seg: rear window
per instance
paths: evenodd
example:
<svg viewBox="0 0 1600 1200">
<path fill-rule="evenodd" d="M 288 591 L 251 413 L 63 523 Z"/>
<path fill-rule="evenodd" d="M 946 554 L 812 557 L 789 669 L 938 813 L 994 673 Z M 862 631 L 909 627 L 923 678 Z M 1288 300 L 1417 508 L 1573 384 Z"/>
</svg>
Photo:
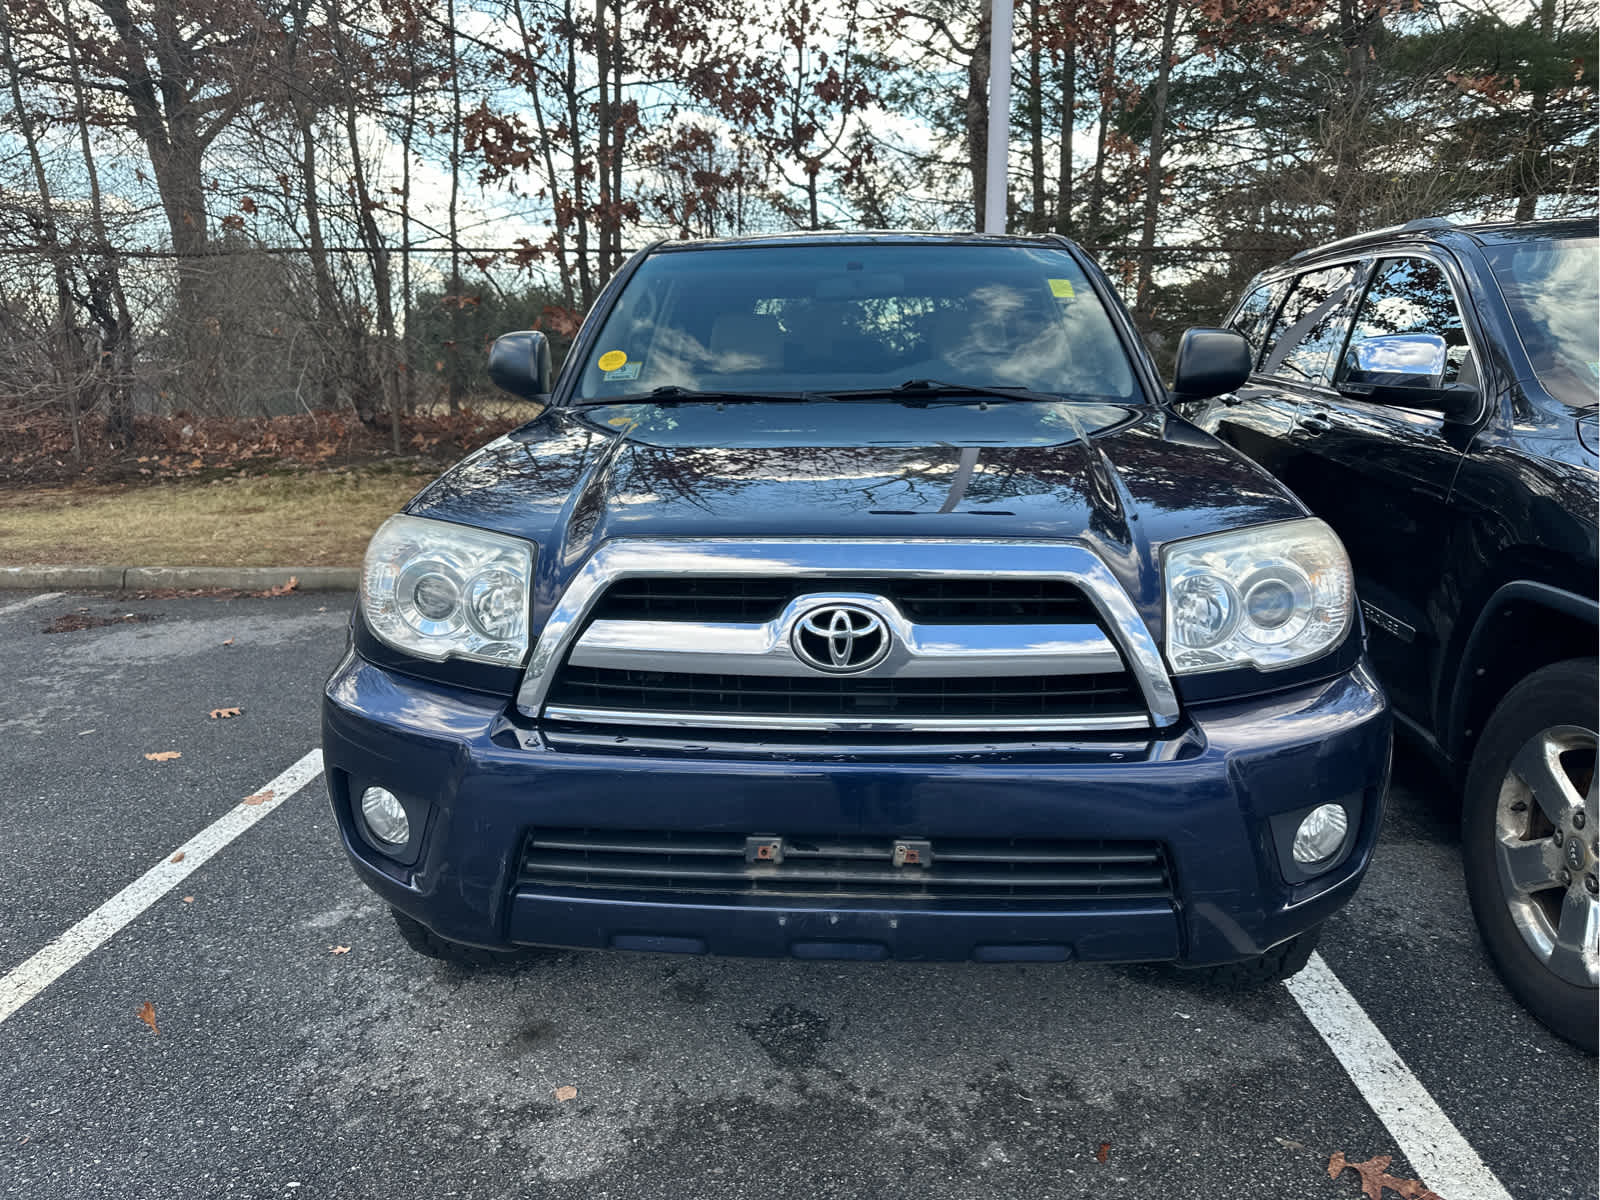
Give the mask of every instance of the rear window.
<svg viewBox="0 0 1600 1200">
<path fill-rule="evenodd" d="M 1600 385 L 1600 238 L 1532 238 L 1490 245 L 1484 250 L 1536 375 L 1547 392 L 1576 409 L 1595 406 Z"/>
<path fill-rule="evenodd" d="M 1092 399 L 1141 400 L 1131 365 L 1108 312 L 1082 269 L 1068 253 L 1043 247 L 998 245 L 815 244 L 660 252 L 646 259 L 626 285 L 582 368 L 577 397 L 591 402 L 641 396 L 658 387 L 750 392 L 830 391 L 894 386 L 915 378 L 979 386 L 1010 386 Z"/>
</svg>

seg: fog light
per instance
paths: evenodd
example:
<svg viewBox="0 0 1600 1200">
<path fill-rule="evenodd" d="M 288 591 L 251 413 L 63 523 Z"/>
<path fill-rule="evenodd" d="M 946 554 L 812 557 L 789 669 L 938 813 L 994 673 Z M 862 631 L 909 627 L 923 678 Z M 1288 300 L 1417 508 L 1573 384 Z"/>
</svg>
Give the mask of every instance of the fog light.
<svg viewBox="0 0 1600 1200">
<path fill-rule="evenodd" d="M 360 804 L 361 815 L 368 831 L 377 841 L 390 846 L 402 846 L 410 839 L 409 822 L 403 807 L 393 793 L 381 787 L 370 787 L 363 792 Z M 1297 855 L 1299 842 L 1297 838 L 1296 847 Z"/>
<path fill-rule="evenodd" d="M 1345 809 L 1339 804 L 1329 803 L 1314 808 L 1301 822 L 1293 838 L 1292 853 L 1295 862 L 1308 865 L 1322 862 L 1334 856 L 1342 846 L 1348 829 L 1348 817 Z"/>
</svg>

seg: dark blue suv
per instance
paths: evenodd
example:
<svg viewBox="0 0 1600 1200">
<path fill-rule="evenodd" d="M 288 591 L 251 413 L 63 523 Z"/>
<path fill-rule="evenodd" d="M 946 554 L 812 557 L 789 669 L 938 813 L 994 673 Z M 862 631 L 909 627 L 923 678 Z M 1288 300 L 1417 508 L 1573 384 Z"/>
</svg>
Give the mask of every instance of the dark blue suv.
<svg viewBox="0 0 1600 1200">
<path fill-rule="evenodd" d="M 1100 270 L 1066 240 L 959 235 L 816 234 L 653 246 L 635 256 L 605 288 L 555 380 L 542 334 L 510 333 L 493 347 L 490 373 L 503 388 L 546 403 L 539 417 L 460 462 L 381 528 L 368 550 L 348 651 L 326 686 L 323 739 L 332 801 L 349 857 L 419 951 L 460 961 L 488 961 L 539 945 L 843 959 L 1177 961 L 1256 981 L 1291 974 L 1309 957 L 1319 927 L 1357 888 L 1378 829 L 1391 740 L 1387 701 L 1368 671 L 1350 567 L 1340 540 L 1267 473 L 1174 413 L 1152 363 Z M 1242 384 L 1251 356 L 1238 333 L 1195 329 L 1183 339 L 1173 395 L 1204 398 Z"/>
</svg>

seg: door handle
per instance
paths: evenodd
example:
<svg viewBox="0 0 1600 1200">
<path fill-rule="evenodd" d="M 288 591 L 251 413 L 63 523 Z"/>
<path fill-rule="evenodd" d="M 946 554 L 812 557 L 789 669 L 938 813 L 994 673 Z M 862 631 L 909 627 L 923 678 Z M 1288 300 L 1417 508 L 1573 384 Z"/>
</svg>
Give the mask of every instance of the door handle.
<svg viewBox="0 0 1600 1200">
<path fill-rule="evenodd" d="M 1299 424 L 1301 428 L 1310 434 L 1318 435 L 1332 431 L 1332 421 L 1327 411 L 1322 409 L 1314 409 L 1300 416 Z"/>
</svg>

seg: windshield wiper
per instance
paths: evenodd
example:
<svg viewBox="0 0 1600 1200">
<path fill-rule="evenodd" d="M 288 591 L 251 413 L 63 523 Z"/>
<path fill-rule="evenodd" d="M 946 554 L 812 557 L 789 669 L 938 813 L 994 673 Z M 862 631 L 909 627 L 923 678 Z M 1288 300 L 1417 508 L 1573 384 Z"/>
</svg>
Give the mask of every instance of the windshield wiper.
<svg viewBox="0 0 1600 1200">
<path fill-rule="evenodd" d="M 927 379 L 913 379 L 892 387 L 857 389 L 829 393 L 836 399 L 887 397 L 917 399 L 936 397 L 943 398 L 959 396 L 982 397 L 996 397 L 1012 400 L 1045 401 L 1056 403 L 1067 400 L 1091 398 L 1036 391 L 1021 386 L 999 385 L 975 385 Z"/>
<path fill-rule="evenodd" d="M 826 393 L 786 391 L 779 392 L 723 390 L 700 390 L 665 384 L 648 392 L 587 399 L 585 405 L 691 402 L 821 401 L 831 401 L 836 397 Z"/>
</svg>

